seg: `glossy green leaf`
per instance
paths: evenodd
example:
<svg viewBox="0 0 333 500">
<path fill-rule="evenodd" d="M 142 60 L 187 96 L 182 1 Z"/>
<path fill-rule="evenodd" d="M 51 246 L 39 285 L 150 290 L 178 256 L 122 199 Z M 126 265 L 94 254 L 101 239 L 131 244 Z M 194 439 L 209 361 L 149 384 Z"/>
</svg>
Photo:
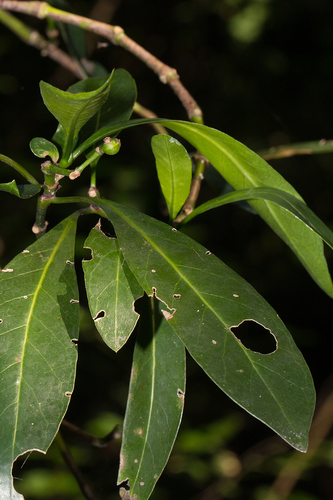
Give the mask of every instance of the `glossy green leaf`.
<svg viewBox="0 0 333 500">
<path fill-rule="evenodd" d="M 259 156 L 242 144 L 220 131 L 198 124 L 177 121 L 162 121 L 163 124 L 183 137 L 202 153 L 227 181 L 231 185 L 237 190 L 255 187 L 273 187 L 287 192 L 303 201 L 295 189 L 276 171 Z M 329 295 L 333 298 L 333 286 L 324 254 L 321 238 L 293 216 L 276 204 L 269 201 L 253 200 L 250 203 L 271 228 L 286 242 L 302 263 L 317 284 Z"/>
<path fill-rule="evenodd" d="M 19 456 L 30 450 L 46 451 L 58 430 L 61 421 L 67 409 L 73 389 L 77 355 L 77 348 L 72 341 L 78 337 L 79 312 L 77 283 L 73 260 L 76 225 L 76 214 L 66 219 L 12 260 L 0 273 L 0 381 L 0 497 L 4 499 L 20 498 L 13 488 L 11 474 L 12 462 Z"/>
<path fill-rule="evenodd" d="M 57 147 L 51 142 L 43 138 L 37 137 L 30 141 L 30 149 L 36 156 L 40 158 L 44 158 L 48 156 L 52 159 L 53 163 L 57 163 L 59 157 L 59 153 Z"/>
<path fill-rule="evenodd" d="M 99 129 L 104 129 L 118 123 L 129 119 L 133 111 L 133 107 L 136 100 L 137 94 L 135 81 L 127 71 L 121 68 L 114 70 L 109 93 L 108 98 L 99 111 L 82 129 L 80 136 L 84 140 L 93 134 Z M 69 91 L 81 92 L 85 91 L 89 91 L 105 82 L 105 78 L 91 78 L 78 82 L 69 88 Z"/>
<path fill-rule="evenodd" d="M 315 394 L 311 375 L 305 362 L 288 331 L 274 310 L 249 284 L 203 247 L 185 235 L 169 226 L 121 205 L 109 201 L 96 199 L 96 203 L 101 207 L 114 226 L 121 249 L 134 275 L 148 294 L 154 293 L 163 304 L 164 314 L 192 356 L 218 386 L 236 402 L 254 416 L 265 423 L 296 449 L 306 451 L 308 441 L 308 433 L 314 408 Z M 266 336 L 273 335 L 277 343 L 277 350 L 269 355 L 251 351 L 242 344 L 231 330 L 247 320 L 261 325 Z"/>
<path fill-rule="evenodd" d="M 196 216 L 214 208 L 233 202 L 259 198 L 265 199 L 275 203 L 287 210 L 315 232 L 333 249 L 333 233 L 312 211 L 308 206 L 299 199 L 289 193 L 273 188 L 252 188 L 244 190 L 235 191 L 208 201 L 198 207 L 181 222 L 186 223 Z"/>
<path fill-rule="evenodd" d="M 23 199 L 27 199 L 33 196 L 39 192 L 40 192 L 43 186 L 41 185 L 32 184 L 22 185 L 17 185 L 15 180 L 12 181 L 8 183 L 4 183 L 0 184 L 0 191 L 3 191 L 8 192 L 18 197 Z"/>
<path fill-rule="evenodd" d="M 87 121 L 97 113 L 107 99 L 109 93 L 112 74 L 110 76 L 103 85 L 96 89 L 86 92 L 71 93 L 59 89 L 45 82 L 41 81 L 40 86 L 41 93 L 44 103 L 48 109 L 55 117 L 62 127 L 66 135 L 66 142 L 64 154 L 66 160 L 69 158 L 74 140 L 80 130 Z"/>
<path fill-rule="evenodd" d="M 82 262 L 85 278 L 85 282 L 90 311 L 96 326 L 103 339 L 110 348 L 117 352 L 126 342 L 137 322 L 139 315 L 135 312 L 134 305 L 135 300 L 143 295 L 143 291 L 129 269 L 127 264 L 119 247 L 117 239 L 108 237 L 101 231 L 99 223 L 90 233 L 84 244 L 85 248 L 91 249 L 91 260 L 86 260 Z"/>
<path fill-rule="evenodd" d="M 174 220 L 185 202 L 190 191 L 192 172 L 192 162 L 184 146 L 170 135 L 153 135 L 151 143 L 153 153 L 155 157 L 157 172 L 162 192 L 165 198 L 170 218 L 170 220 Z"/>
<path fill-rule="evenodd" d="M 74 158 L 87 149 L 93 142 L 109 134 L 114 134 L 129 127 L 156 122 L 160 123 L 182 136 L 201 152 L 229 183 L 237 190 L 255 187 L 273 187 L 287 192 L 303 201 L 295 189 L 276 171 L 259 156 L 245 146 L 229 136 L 217 130 L 198 124 L 180 121 L 143 119 L 145 120 L 134 120 L 99 130 L 76 150 L 73 155 Z M 251 205 L 282 239 L 286 242 L 302 263 L 316 283 L 329 295 L 333 297 L 333 285 L 324 254 L 321 238 L 293 216 L 277 205 L 265 200 L 252 200 Z"/>
<path fill-rule="evenodd" d="M 118 483 L 128 480 L 130 489 L 127 493 L 132 499 L 143 500 L 148 499 L 169 458 L 180 424 L 184 405 L 185 383 L 185 348 L 159 310 L 159 305 L 154 297 L 145 298 L 141 314 L 139 334 L 136 343 L 134 354 L 126 413 L 124 423 Z"/>
</svg>

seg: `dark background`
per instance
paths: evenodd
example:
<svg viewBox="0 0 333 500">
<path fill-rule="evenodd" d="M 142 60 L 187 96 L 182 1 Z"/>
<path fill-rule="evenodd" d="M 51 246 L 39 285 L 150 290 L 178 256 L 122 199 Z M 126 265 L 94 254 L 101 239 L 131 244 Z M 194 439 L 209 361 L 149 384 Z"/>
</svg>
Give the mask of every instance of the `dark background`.
<svg viewBox="0 0 333 500">
<path fill-rule="evenodd" d="M 158 2 L 151 0 L 129 0 L 86 2 L 81 0 L 69 2 L 75 12 L 122 26 L 127 34 L 170 66 L 176 68 L 182 81 L 203 109 L 206 124 L 227 133 L 256 151 L 277 145 L 332 138 L 333 34 L 333 3 L 329 0 L 198 0 Z M 259 500 L 271 498 L 268 492 L 283 465 L 293 454 L 270 430 L 240 409 L 215 387 L 189 358 L 186 404 L 183 423 L 174 452 L 152 498 L 209 500 L 226 498 Z M 216 254 L 252 284 L 277 311 L 286 324 L 309 364 L 319 394 L 331 394 L 332 336 L 331 301 L 313 282 L 289 250 L 260 219 L 236 206 L 227 206 L 194 220 L 185 231 Z M 56 123 L 41 102 L 38 83 L 42 79 L 65 90 L 76 78 L 20 41 L 4 27 L 0 26 L 0 110 L 0 152 L 21 163 L 39 178 L 39 162 L 29 151 L 29 142 L 35 135 L 51 139 Z M 87 313 L 82 310 L 82 330 L 76 388 L 67 417 L 74 424 L 107 434 L 114 423 L 120 422 L 125 410 L 133 341 L 115 356 L 102 344 Z M 106 166 L 101 176 L 101 194 L 163 219 L 161 203 L 150 145 L 151 131 L 146 127 L 122 133 L 122 149 L 111 169 Z M 96 48 L 98 37 L 88 34 L 87 39 L 91 60 L 99 62 L 108 69 L 123 67 L 132 74 L 138 86 L 138 101 L 161 117 L 186 119 L 186 113 L 170 89 L 133 56 L 119 47 Z M 270 163 L 296 188 L 316 214 L 332 228 L 333 182 L 332 154 L 274 160 Z M 46 458 L 34 452 L 20 470 L 22 460 L 15 470 L 15 475 L 23 479 L 18 486 L 26 492 L 26 498 L 75 499 L 83 498 L 62 465 L 56 447 L 52 446 Z M 0 200 L 0 265 L 4 266 L 13 256 L 34 240 L 30 229 L 34 222 L 35 199 L 23 201 L 2 193 Z M 105 451 L 91 450 L 66 434 L 78 462 L 101 500 L 117 498 L 116 481 L 119 446 L 118 441 Z M 329 433 L 289 498 L 307 500 L 333 499 L 332 461 L 333 453 L 332 433 Z M 83 241 L 94 221 L 92 217 L 79 224 L 78 251 L 78 273 Z M 50 209 L 48 218 L 51 227 L 70 212 L 71 208 Z M 46 23 L 26 16 L 19 17 L 44 33 Z M 2 163 L 0 183 L 12 180 L 14 174 Z M 202 188 L 202 200 L 217 194 L 207 183 Z M 69 187 L 63 186 L 62 195 L 69 194 Z"/>
</svg>

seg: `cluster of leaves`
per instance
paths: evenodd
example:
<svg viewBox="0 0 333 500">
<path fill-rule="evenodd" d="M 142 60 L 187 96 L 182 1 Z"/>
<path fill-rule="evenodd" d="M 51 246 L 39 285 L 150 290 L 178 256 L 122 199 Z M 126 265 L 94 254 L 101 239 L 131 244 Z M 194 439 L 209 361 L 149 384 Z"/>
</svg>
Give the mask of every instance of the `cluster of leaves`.
<svg viewBox="0 0 333 500">
<path fill-rule="evenodd" d="M 99 198 L 96 183 L 97 164 L 101 155 L 110 153 L 109 145 L 123 129 L 152 122 L 152 120 L 129 120 L 136 97 L 135 83 L 126 71 L 118 69 L 108 77 L 86 79 L 63 91 L 41 81 L 41 93 L 45 105 L 59 123 L 52 141 L 36 137 L 30 144 L 35 156 L 51 159 L 42 165 L 46 186 L 40 200 L 41 204 L 74 202 L 87 204 L 92 211 L 111 221 L 117 238 L 110 238 L 103 233 L 99 224 L 92 229 L 83 246 L 91 250 L 91 259 L 83 262 L 86 290 L 92 317 L 105 343 L 116 352 L 127 342 L 139 319 L 134 302 L 144 295 L 136 341 L 123 433 L 118 484 L 128 481 L 129 490 L 121 488 L 122 495 L 129 498 L 148 499 L 170 455 L 182 417 L 185 392 L 185 348 L 214 382 L 240 406 L 267 425 L 298 451 L 306 451 L 315 398 L 311 373 L 290 334 L 276 313 L 254 289 L 208 250 L 171 225 L 189 195 L 192 173 L 191 159 L 183 145 L 170 135 L 154 135 L 151 142 L 160 184 L 168 209 L 171 224 L 166 224 L 113 201 Z M 74 385 L 79 329 L 79 299 L 74 264 L 74 249 L 77 220 L 82 211 L 78 210 L 17 255 L 2 271 L 0 289 L 1 380 L 0 443 L 0 490 L 2 498 L 21 499 L 12 484 L 11 470 L 13 461 L 28 450 L 46 451 L 54 438 L 68 406 Z M 323 240 L 333 248 L 333 236 L 329 229 L 312 213 L 292 186 L 259 156 L 226 134 L 202 125 L 182 121 L 158 120 L 161 124 L 182 137 L 200 151 L 235 190 L 200 206 L 181 223 L 184 224 L 202 212 L 230 202 L 248 200 L 258 213 L 291 248 L 320 287 L 332 297 L 333 288 L 323 251 Z M 251 351 L 237 337 L 237 329 L 243 322 L 256 322 L 275 340 L 275 348 L 269 354 Z M 74 180 L 87 166 L 91 167 L 91 186 L 96 197 L 58 198 L 53 183 L 66 176 Z M 13 160 L 2 155 L 1 159 L 24 175 L 30 184 L 17 186 L 15 181 L 0 185 L 0 189 L 24 198 L 36 194 L 44 188 Z M 87 157 L 79 166 L 71 167 L 84 153 Z"/>
</svg>

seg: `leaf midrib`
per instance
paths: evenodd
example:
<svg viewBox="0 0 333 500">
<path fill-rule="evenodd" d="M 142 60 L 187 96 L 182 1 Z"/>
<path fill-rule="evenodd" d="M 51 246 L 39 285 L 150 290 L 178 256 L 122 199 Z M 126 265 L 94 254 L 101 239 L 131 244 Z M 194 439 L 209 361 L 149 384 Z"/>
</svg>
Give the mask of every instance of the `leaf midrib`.
<svg viewBox="0 0 333 500">
<path fill-rule="evenodd" d="M 215 315 L 219 320 L 223 324 L 227 327 L 223 320 L 204 298 L 202 296 L 199 291 L 195 288 L 193 286 L 184 275 L 180 272 L 178 268 L 147 235 L 120 211 L 115 208 L 112 209 L 122 218 L 146 240 L 169 264 L 175 271 L 206 305 Z M 266 387 L 277 404 L 285 418 L 288 422 L 291 428 L 293 428 L 290 421 L 287 417 L 283 409 L 269 386 L 268 386 L 249 355 L 246 349 L 242 344 L 237 341 L 237 345 L 242 348 L 243 352 L 248 358 L 253 369 Z M 103 205 L 103 200 L 101 200 L 101 201 Z"/>
<path fill-rule="evenodd" d="M 43 270 L 36 289 L 30 308 L 26 324 L 24 340 L 21 359 L 21 366 L 19 374 L 19 383 L 17 392 L 16 413 L 14 429 L 13 441 L 12 446 L 12 461 L 14 461 L 16 457 L 14 457 L 14 446 L 16 441 L 16 437 L 18 426 L 19 410 L 22 386 L 23 374 L 23 370 L 25 355 L 26 348 L 28 341 L 29 330 L 30 324 L 36 304 L 38 296 L 42 288 L 42 285 L 55 256 L 61 245 L 67 235 L 69 230 L 72 223 L 72 218 L 68 223 L 57 243 L 54 247 Z"/>
</svg>

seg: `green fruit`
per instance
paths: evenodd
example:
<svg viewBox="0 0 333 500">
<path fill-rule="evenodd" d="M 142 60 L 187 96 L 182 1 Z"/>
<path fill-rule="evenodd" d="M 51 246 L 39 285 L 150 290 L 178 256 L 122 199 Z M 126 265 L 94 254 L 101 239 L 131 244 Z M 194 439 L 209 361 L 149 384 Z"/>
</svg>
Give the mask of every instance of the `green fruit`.
<svg viewBox="0 0 333 500">
<path fill-rule="evenodd" d="M 101 152 L 110 155 L 114 155 L 118 153 L 120 149 L 121 143 L 119 139 L 114 139 L 106 138 L 105 137 L 103 146 L 100 147 Z"/>
</svg>

